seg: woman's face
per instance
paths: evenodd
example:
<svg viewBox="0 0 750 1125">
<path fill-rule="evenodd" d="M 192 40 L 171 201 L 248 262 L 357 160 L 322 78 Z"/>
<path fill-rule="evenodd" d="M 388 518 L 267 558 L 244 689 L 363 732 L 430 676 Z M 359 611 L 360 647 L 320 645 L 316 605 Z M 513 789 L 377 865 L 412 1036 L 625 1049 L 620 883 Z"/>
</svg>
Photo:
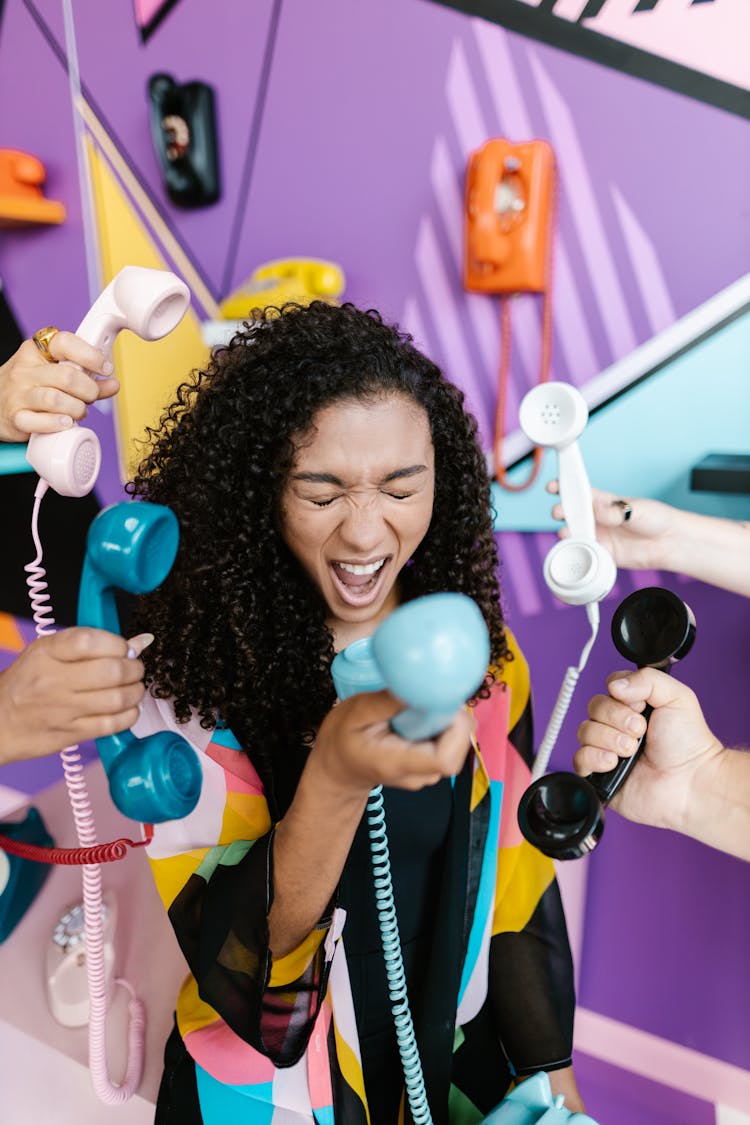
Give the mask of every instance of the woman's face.
<svg viewBox="0 0 750 1125">
<path fill-rule="evenodd" d="M 434 453 L 427 415 L 421 406 L 405 396 L 393 394 L 367 402 L 343 400 L 321 410 L 315 417 L 310 432 L 299 441 L 293 466 L 281 499 L 282 534 L 286 544 L 321 591 L 329 610 L 328 624 L 333 629 L 337 650 L 370 633 L 398 605 L 397 577 L 426 534 L 432 516 L 434 493 Z"/>
</svg>

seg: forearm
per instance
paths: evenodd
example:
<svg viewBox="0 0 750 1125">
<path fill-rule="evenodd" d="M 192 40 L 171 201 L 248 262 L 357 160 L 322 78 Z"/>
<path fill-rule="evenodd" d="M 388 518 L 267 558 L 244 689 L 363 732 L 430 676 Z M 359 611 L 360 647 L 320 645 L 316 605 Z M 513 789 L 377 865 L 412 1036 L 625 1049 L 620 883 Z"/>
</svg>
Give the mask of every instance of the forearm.
<svg viewBox="0 0 750 1125">
<path fill-rule="evenodd" d="M 358 825 L 367 802 L 367 792 L 353 793 L 331 782 L 318 769 L 314 751 L 306 766 L 290 809 L 275 830 L 273 849 L 273 902 L 269 915 L 269 944 L 275 959 L 282 957 L 297 947 L 317 924 L 336 889 Z"/>
<path fill-rule="evenodd" d="M 685 805 L 667 825 L 708 845 L 750 862 L 750 751 L 727 748 L 694 774 Z"/>
<path fill-rule="evenodd" d="M 750 598 L 750 568 L 747 563 L 750 546 L 750 525 L 745 522 L 716 518 L 680 510 L 674 529 L 665 539 L 661 549 L 664 556 L 654 562 L 657 567 L 686 575 Z"/>
</svg>

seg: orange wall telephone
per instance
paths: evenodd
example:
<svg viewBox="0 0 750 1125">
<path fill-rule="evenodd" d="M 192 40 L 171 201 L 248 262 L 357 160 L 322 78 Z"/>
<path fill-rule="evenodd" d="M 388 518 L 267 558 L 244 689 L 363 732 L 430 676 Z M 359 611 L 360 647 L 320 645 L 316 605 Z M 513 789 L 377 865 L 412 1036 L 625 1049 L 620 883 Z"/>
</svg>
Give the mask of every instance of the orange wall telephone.
<svg viewBox="0 0 750 1125">
<path fill-rule="evenodd" d="M 533 471 L 522 485 L 508 483 L 501 456 L 511 351 L 511 330 L 509 296 L 521 292 L 539 293 L 544 295 L 542 352 L 539 381 L 546 382 L 550 375 L 552 331 L 551 298 L 552 251 L 555 203 L 555 160 L 551 145 L 542 140 L 514 143 L 502 138 L 493 138 L 470 156 L 466 180 L 464 257 L 464 286 L 468 291 L 500 294 L 502 348 L 499 371 L 494 443 L 494 465 L 496 480 L 504 487 L 516 492 L 532 483 L 541 467 L 542 450 L 535 450 Z"/>
<path fill-rule="evenodd" d="M 466 185 L 466 224 L 464 284 L 469 291 L 505 293 L 546 291 L 549 280 L 551 221 L 554 186 L 554 154 L 548 142 L 537 140 L 515 144 L 499 137 L 488 141 L 470 157 Z"/>
</svg>

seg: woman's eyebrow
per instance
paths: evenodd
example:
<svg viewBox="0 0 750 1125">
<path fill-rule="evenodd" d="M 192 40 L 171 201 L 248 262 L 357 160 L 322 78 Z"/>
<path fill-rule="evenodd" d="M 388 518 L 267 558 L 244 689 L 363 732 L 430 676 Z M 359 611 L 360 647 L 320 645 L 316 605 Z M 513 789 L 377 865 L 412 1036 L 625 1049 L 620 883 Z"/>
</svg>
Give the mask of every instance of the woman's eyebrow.
<svg viewBox="0 0 750 1125">
<path fill-rule="evenodd" d="M 427 466 L 418 464 L 396 470 L 388 474 L 382 479 L 381 483 L 387 483 L 400 478 L 408 477 L 412 477 L 427 471 Z"/>
<path fill-rule="evenodd" d="M 291 474 L 293 480 L 316 484 L 329 484 L 339 487 L 345 487 L 344 482 L 334 474 L 326 472 L 303 471 Z M 398 479 L 412 477 L 427 471 L 427 466 L 418 464 L 395 470 L 383 477 L 380 483 L 385 484 Z"/>
<path fill-rule="evenodd" d="M 311 483 L 330 484 L 340 487 L 344 486 L 344 482 L 333 474 L 324 472 L 300 472 L 292 474 L 292 479 L 298 481 L 303 481 Z"/>
</svg>

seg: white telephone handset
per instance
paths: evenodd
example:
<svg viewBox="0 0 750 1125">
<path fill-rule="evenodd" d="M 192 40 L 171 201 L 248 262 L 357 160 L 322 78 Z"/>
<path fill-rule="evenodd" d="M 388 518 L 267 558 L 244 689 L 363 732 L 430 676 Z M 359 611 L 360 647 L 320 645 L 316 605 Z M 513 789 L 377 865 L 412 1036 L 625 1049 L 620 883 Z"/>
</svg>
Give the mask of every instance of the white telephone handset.
<svg viewBox="0 0 750 1125">
<path fill-rule="evenodd" d="M 190 294 L 186 284 L 169 271 L 126 265 L 102 292 L 79 326 L 76 334 L 109 356 L 118 332 L 127 328 L 146 340 L 157 340 L 171 332 L 181 320 L 190 302 Z M 75 424 L 69 429 L 52 434 L 36 434 L 29 437 L 26 458 L 39 475 L 60 495 L 78 497 L 88 494 L 96 482 L 101 462 L 101 449 L 97 434 L 86 428 Z"/>
<path fill-rule="evenodd" d="M 611 591 L 616 579 L 616 567 L 611 555 L 596 539 L 591 488 L 577 441 L 588 420 L 588 409 L 580 392 L 570 384 L 559 382 L 549 382 L 539 385 L 526 394 L 520 405 L 519 420 L 522 430 L 535 445 L 551 447 L 557 449 L 559 492 L 565 518 L 571 537 L 557 542 L 547 555 L 544 565 L 544 578 L 549 588 L 561 601 L 571 605 L 587 605 L 600 601 Z"/>
<path fill-rule="evenodd" d="M 584 605 L 591 629 L 591 637 L 583 649 L 578 665 L 567 668 L 560 691 L 534 762 L 531 779 L 536 780 L 545 772 L 579 678 L 597 636 L 600 617 L 598 604 L 613 588 L 618 573 L 612 555 L 596 540 L 591 487 L 577 440 L 588 421 L 588 409 L 580 392 L 570 384 L 554 381 L 540 384 L 525 395 L 519 410 L 519 420 L 522 430 L 535 445 L 556 448 L 558 457 L 557 472 L 561 502 L 570 537 L 557 542 L 547 554 L 543 569 L 545 582 L 553 594 L 567 605 Z"/>
</svg>

